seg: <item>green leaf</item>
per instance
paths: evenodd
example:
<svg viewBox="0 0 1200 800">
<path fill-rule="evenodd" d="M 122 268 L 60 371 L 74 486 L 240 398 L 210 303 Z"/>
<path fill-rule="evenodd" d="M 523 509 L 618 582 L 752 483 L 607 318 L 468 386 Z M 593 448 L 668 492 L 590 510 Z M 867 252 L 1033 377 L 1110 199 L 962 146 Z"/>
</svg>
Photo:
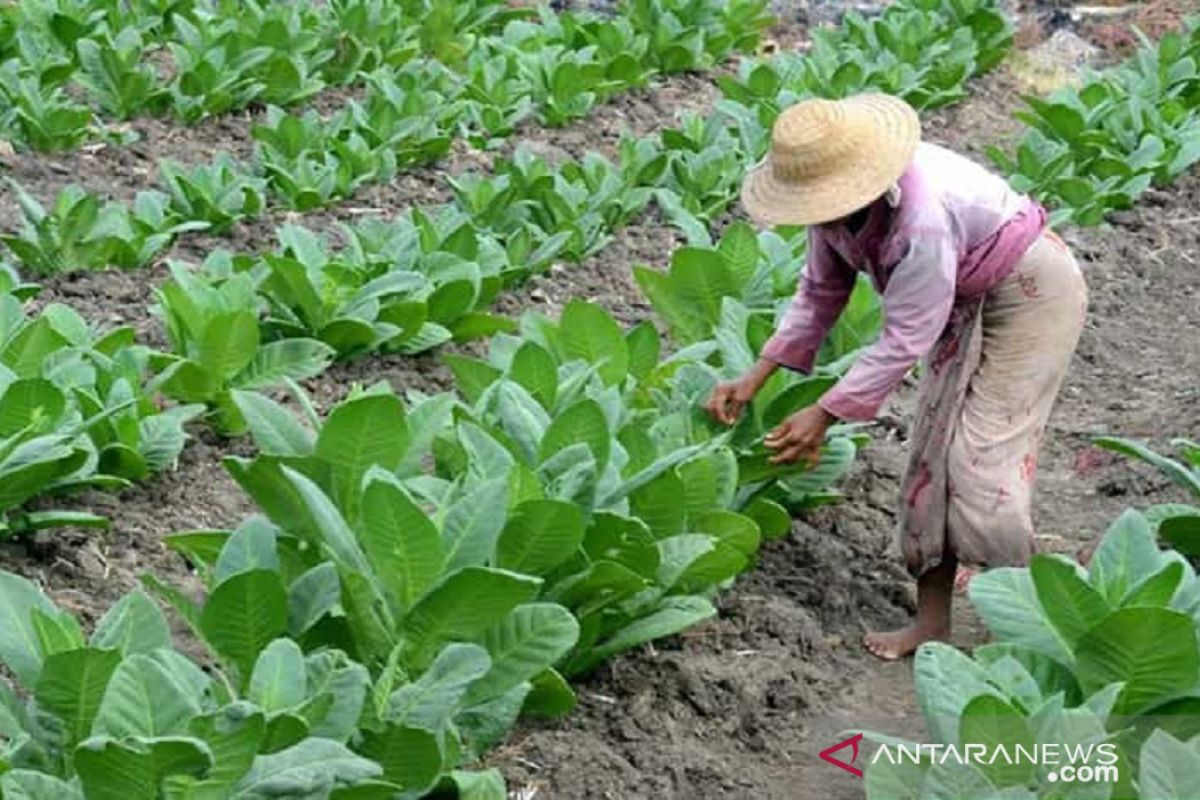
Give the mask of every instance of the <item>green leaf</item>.
<svg viewBox="0 0 1200 800">
<path fill-rule="evenodd" d="M 1161 559 L 1150 525 L 1144 516 L 1133 510 L 1126 510 L 1109 528 L 1089 563 L 1090 582 L 1114 605 L 1120 605 L 1128 592 L 1142 581 L 1159 570 Z"/>
<path fill-rule="evenodd" d="M 595 647 L 578 665 L 572 664 L 572 672 L 581 672 L 620 653 L 651 641 L 680 633 L 716 615 L 716 610 L 706 598 L 695 596 L 673 596 L 665 598 L 650 612 L 621 629 Z"/>
<path fill-rule="evenodd" d="M 44 431 L 61 417 L 66 407 L 66 397 L 50 380 L 36 378 L 16 380 L 9 384 L 0 397 L 0 437 L 11 436 L 30 426 Z"/>
<path fill-rule="evenodd" d="M 971 699 L 963 709 L 959 734 L 959 746 L 985 744 L 988 753 L 992 753 L 1002 746 L 1009 752 L 1018 752 L 1017 748 L 1025 747 L 1025 752 L 1033 752 L 1037 741 L 1025 718 L 1018 710 L 999 698 L 991 695 L 980 695 Z M 1031 760 L 1015 758 L 1012 764 L 1001 758 L 990 764 L 979 764 L 980 768 L 997 787 L 1026 784 L 1033 775 L 1036 766 Z"/>
<path fill-rule="evenodd" d="M 387 480 L 370 480 L 364 493 L 362 517 L 362 542 L 383 583 L 401 610 L 408 609 L 442 573 L 445 557 L 441 536 L 435 525 L 402 488 Z"/>
<path fill-rule="evenodd" d="M 472 404 L 477 402 L 485 390 L 504 374 L 498 369 L 481 360 L 450 354 L 441 354 L 444 363 L 449 366 L 454 376 L 456 386 L 461 394 Z"/>
<path fill-rule="evenodd" d="M 242 777 L 249 769 L 254 760 L 266 733 L 266 721 L 262 711 L 245 702 L 235 702 L 207 715 L 194 718 L 189 725 L 190 734 L 207 743 L 213 757 L 213 766 L 207 775 L 208 781 L 220 788 L 226 788 Z"/>
<path fill-rule="evenodd" d="M 85 796 L 91 800 L 157 800 L 161 777 L 168 773 L 199 773 L 211 764 L 211 757 L 203 743 L 198 740 L 180 737 L 125 743 L 102 737 L 95 737 L 85 742 L 75 751 L 74 760 L 82 782 Z"/>
<path fill-rule="evenodd" d="M 479 567 L 467 567 L 444 578 L 413 607 L 403 621 L 402 628 L 409 642 L 426 653 L 433 647 L 447 641 L 470 641 L 501 620 L 520 604 L 532 600 L 541 584 L 540 579 L 502 570 Z"/>
<path fill-rule="evenodd" d="M 560 341 L 566 360 L 580 359 L 597 367 L 601 378 L 610 385 L 622 382 L 628 373 L 628 349 L 624 337 L 617 322 L 600 306 L 581 300 L 571 300 L 563 311 L 559 327 Z"/>
<path fill-rule="evenodd" d="M 1200 657 L 1193 620 L 1185 614 L 1164 609 L 1135 607 L 1115 611 L 1094 627 L 1079 642 L 1077 648 L 1077 674 L 1085 691 L 1092 692 L 1116 682 L 1126 683 L 1113 711 L 1119 715 L 1138 713 L 1149 705 L 1191 688 L 1200 680 Z"/>
<path fill-rule="evenodd" d="M 971 581 L 968 589 L 971 602 L 994 635 L 1004 641 L 1027 646 L 1063 663 L 1073 663 L 1073 656 L 1064 639 L 1050 623 L 1039 601 L 1032 577 L 1027 569 L 999 568 L 984 572 Z"/>
<path fill-rule="evenodd" d="M 521 504 L 511 513 L 498 541 L 496 553 L 496 562 L 498 566 L 515 572 L 538 576 L 544 576 L 578 552 L 584 537 L 584 518 L 582 509 L 577 504 L 554 500 L 532 500 Z"/>
<path fill-rule="evenodd" d="M 26 769 L 15 769 L 4 773 L 0 780 L 0 792 L 6 800 L 85 800 L 77 787 L 48 774 Z"/>
<path fill-rule="evenodd" d="M 525 699 L 522 714 L 552 719 L 562 718 L 575 708 L 576 696 L 570 685 L 560 673 L 553 669 L 548 669 L 531 679 L 532 689 Z"/>
<path fill-rule="evenodd" d="M 238 783 L 229 796 L 233 800 L 261 800 L 271 797 L 323 797 L 336 787 L 349 785 L 382 775 L 382 769 L 375 763 L 356 755 L 343 745 L 333 741 L 313 737 L 277 753 L 257 757 L 248 773 Z"/>
<path fill-rule="evenodd" d="M 648 321 L 643 321 L 631 328 L 626 336 L 626 340 L 629 357 L 629 370 L 631 375 L 639 381 L 645 381 L 659 364 L 661 352 L 661 343 L 659 335 L 653 324 Z"/>
<path fill-rule="evenodd" d="M 509 370 L 510 377 L 520 384 L 532 394 L 545 409 L 552 410 L 556 402 L 558 387 L 558 377 L 557 366 L 551 354 L 534 341 L 525 341 L 514 354 Z M 498 376 L 498 373 L 475 391 L 475 398 Z"/>
<path fill-rule="evenodd" d="M 147 655 L 133 655 L 122 661 L 109 682 L 95 719 L 94 734 L 119 739 L 134 737 L 152 738 L 185 734 L 190 721 L 201 712 L 201 695 L 193 691 L 181 679 L 167 671 L 163 665 Z"/>
<path fill-rule="evenodd" d="M 333 465 L 333 495 L 348 520 L 356 519 L 363 478 L 371 467 L 376 466 L 390 472 L 396 470 L 405 456 L 410 438 L 403 402 L 391 393 L 367 395 L 338 405 L 329 416 L 318 435 L 315 452 L 317 456 Z"/>
<path fill-rule="evenodd" d="M 1196 787 L 1200 785 L 1200 752 L 1194 745 L 1182 742 L 1162 730 L 1155 730 L 1143 744 L 1141 752 L 1138 797 L 1142 800 L 1173 800 L 1186 797 L 1195 792 Z"/>
<path fill-rule="evenodd" d="M 70 743 L 80 742 L 88 736 L 110 679 L 121 662 L 121 655 L 115 650 L 103 650 L 95 648 L 81 648 L 52 655 L 47 658 L 36 683 L 35 696 L 40 706 L 56 715 L 63 722 Z"/>
<path fill-rule="evenodd" d="M 312 339 L 290 338 L 266 343 L 258 349 L 249 365 L 235 377 L 235 387 L 242 389 L 266 389 L 281 386 L 289 380 L 300 381 L 316 376 L 326 369 L 336 353 L 330 346 Z"/>
<path fill-rule="evenodd" d="M 238 669 L 243 681 L 248 681 L 259 654 L 270 643 L 286 633 L 288 617 L 287 594 L 281 577 L 277 572 L 266 570 L 252 570 L 240 573 L 219 584 L 211 593 L 201 612 L 199 623 L 205 638 L 217 652 L 227 659 Z"/>
<path fill-rule="evenodd" d="M 261 516 L 256 515 L 248 518 L 225 540 L 214 566 L 213 579 L 216 583 L 220 583 L 236 574 L 253 570 L 279 571 L 280 561 L 277 548 L 277 530 L 273 524 Z"/>
<path fill-rule="evenodd" d="M 307 698 L 304 656 L 297 644 L 290 639 L 282 638 L 274 641 L 261 652 L 255 665 L 249 683 L 247 698 L 269 714 L 296 708 L 304 703 Z"/>
<path fill-rule="evenodd" d="M 1068 647 L 1073 647 L 1082 636 L 1112 610 L 1108 603 L 1080 574 L 1083 570 L 1071 561 L 1037 553 L 1030 562 L 1030 572 L 1040 603 L 1051 623 Z"/>
<path fill-rule="evenodd" d="M 483 634 L 479 641 L 486 649 L 491 659 L 491 666 L 487 674 L 471 686 L 464 701 L 468 706 L 500 696 L 551 667 L 567 654 L 575 644 L 579 635 L 579 626 L 572 614 L 560 605 L 549 603 L 532 603 L 520 606 Z"/>
<path fill-rule="evenodd" d="M 231 394 L 233 400 L 249 428 L 250 433 L 256 445 L 261 452 L 272 455 L 299 457 L 312 454 L 314 445 L 313 435 L 295 417 L 279 404 L 256 392 L 234 390 Z"/>
<path fill-rule="evenodd" d="M 785 537 L 791 532 L 791 516 L 787 510 L 779 504 L 765 498 L 757 498 L 742 510 L 745 515 L 754 520 L 759 527 L 763 538 L 768 539 L 776 539 Z"/>
<path fill-rule="evenodd" d="M 389 697 L 384 718 L 386 722 L 416 727 L 439 734 L 462 706 L 462 699 L 471 685 L 486 674 L 490 666 L 490 658 L 482 647 L 466 644 L 450 644 L 441 650 L 429 668 L 416 680 L 399 688 Z"/>
<path fill-rule="evenodd" d="M 216 375 L 223 382 L 232 378 L 252 362 L 259 347 L 259 336 L 258 323 L 254 313 L 247 311 L 230 311 L 214 315 L 206 326 L 198 344 L 198 363 Z"/>
<path fill-rule="evenodd" d="M 326 615 L 332 613 L 340 602 L 341 587 L 336 564 L 326 561 L 310 569 L 298 577 L 288 589 L 288 634 L 294 638 L 299 639 Z"/>
<path fill-rule="evenodd" d="M 503 775 L 496 769 L 491 769 L 481 772 L 453 771 L 447 780 L 453 787 L 459 800 L 504 800 L 508 796 Z"/>
<path fill-rule="evenodd" d="M 422 794 L 432 787 L 442 772 L 443 758 L 436 733 L 421 729 L 393 724 L 389 724 L 380 731 L 365 731 L 360 752 L 366 757 L 382 766 L 384 779 L 416 794 Z"/>
<path fill-rule="evenodd" d="M 598 471 L 603 471 L 607 465 L 613 436 L 609 430 L 606 416 L 598 403 L 590 398 L 585 398 L 567 408 L 552 420 L 542 439 L 539 451 L 539 461 L 543 462 L 574 444 L 581 443 L 588 445 L 595 457 Z"/>
<path fill-rule="evenodd" d="M 96 624 L 96 631 L 91 634 L 91 645 L 95 648 L 120 650 L 122 657 L 141 653 L 147 654 L 161 648 L 170 648 L 170 628 L 156 603 L 140 589 L 135 589 L 113 604 Z"/>
<path fill-rule="evenodd" d="M 503 511 L 507 506 L 507 480 L 502 478 L 490 480 L 460 499 L 446 511 L 441 537 L 446 556 L 444 571 L 451 572 L 463 567 L 483 565 L 491 559 L 499 536 L 505 524 L 505 515 Z"/>
<path fill-rule="evenodd" d="M 1131 590 L 1123 602 L 1123 607 L 1143 606 L 1152 607 L 1162 607 L 1170 604 L 1184 579 L 1185 565 L 1175 560 L 1166 564 L 1159 572 L 1143 581 Z"/>
</svg>

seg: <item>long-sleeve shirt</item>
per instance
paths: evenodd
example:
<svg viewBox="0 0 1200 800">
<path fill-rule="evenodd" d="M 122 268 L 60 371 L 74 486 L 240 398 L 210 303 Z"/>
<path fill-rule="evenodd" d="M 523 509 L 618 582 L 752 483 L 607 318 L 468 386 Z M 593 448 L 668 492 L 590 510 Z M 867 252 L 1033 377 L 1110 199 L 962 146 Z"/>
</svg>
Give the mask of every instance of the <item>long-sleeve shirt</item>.
<svg viewBox="0 0 1200 800">
<path fill-rule="evenodd" d="M 1029 246 L 1041 235 L 1046 225 L 1046 211 L 1035 201 L 1012 190 L 1005 180 L 971 161 L 937 145 L 921 143 L 910 166 L 892 191 L 872 205 L 860 230 L 852 233 L 842 221 L 808 228 L 808 258 L 796 294 L 762 355 L 786 368 L 810 372 L 820 345 L 847 303 L 859 270 L 867 273 L 882 296 L 884 323 L 880 338 L 864 352 L 819 403 L 834 416 L 847 421 L 873 421 L 883 403 L 917 361 L 931 350 L 946 326 L 955 303 L 978 298 L 1009 275 Z"/>
</svg>

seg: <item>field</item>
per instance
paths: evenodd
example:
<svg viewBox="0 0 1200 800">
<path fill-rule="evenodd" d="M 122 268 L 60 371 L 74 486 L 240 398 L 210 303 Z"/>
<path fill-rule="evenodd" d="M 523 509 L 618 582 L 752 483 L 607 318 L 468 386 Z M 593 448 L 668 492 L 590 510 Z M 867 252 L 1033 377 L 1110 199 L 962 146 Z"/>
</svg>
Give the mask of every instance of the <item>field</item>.
<svg viewBox="0 0 1200 800">
<path fill-rule="evenodd" d="M 1189 798 L 1200 769 L 1198 610 L 1200 448 L 1180 441 L 1200 434 L 1200 178 L 1200 37 L 1170 2 L 1134 10 L 1150 39 L 1114 35 L 1126 20 L 1078 25 L 1106 75 L 1139 74 L 1092 84 L 1137 94 L 1149 110 L 1134 120 L 1033 88 L 1026 53 L 1045 41 L 1047 12 L 977 0 L 903 0 L 878 24 L 832 12 L 821 36 L 788 6 L 770 20 L 764 3 L 661 0 L 538 10 L 492 2 L 246 3 L 236 24 L 227 2 L 42 0 L 4 11 L 0 168 L 7 249 L 0 314 L 0 659 L 14 691 L 0 692 L 0 791 L 6 797 L 215 797 L 728 798 L 1059 797 L 1029 775 L 972 772 L 954 795 L 931 788 L 936 768 L 902 778 L 868 769 L 866 782 L 817 758 L 851 730 L 937 741 L 986 694 L 989 720 L 1033 719 L 1028 686 L 988 672 L 987 689 L 954 683 L 967 667 L 874 661 L 859 644 L 863 629 L 904 623 L 915 596 L 891 541 L 915 383 L 906 386 L 866 430 L 835 430 L 815 472 L 765 470 L 756 446 L 775 399 L 819 396 L 879 324 L 870 292 L 823 356 L 818 377 L 783 379 L 732 435 L 703 424 L 696 402 L 754 352 L 802 265 L 802 232 L 754 233 L 734 200 L 742 171 L 760 156 L 771 115 L 787 98 L 881 88 L 918 105 L 926 137 L 998 167 L 1046 201 L 1086 272 L 1090 318 L 1043 444 L 1035 511 L 1047 572 L 1106 538 L 1098 563 L 1123 563 L 1119 588 L 1103 571 L 976 581 L 956 605 L 955 648 L 1001 645 L 1038 699 L 1059 687 L 1121 748 L 1122 783 L 1095 798 Z M 235 87 L 181 78 L 196 52 L 233 51 L 259 49 Z M 60 126 L 20 97 L 20 84 L 87 117 Z M 1136 441 L 1179 462 L 1158 470 L 1099 437 Z M 231 171 L 208 188 L 168 178 L 222 160 Z M 124 66 L 94 66 L 86 41 L 126 54 Z M 1118 719 L 1176 716 L 1124 739 Z M 750 59 L 779 66 L 781 86 L 751 75 Z M 96 200 L 91 211 L 64 202 L 73 185 Z M 136 218 L 152 189 L 164 207 Z M 1029 618 L 996 611 L 1026 599 Z M 818 65 L 785 74 L 788 57 Z M 930 698 L 939 679 L 957 699 Z M 1071 602 L 1046 600 L 1052 582 Z"/>
</svg>

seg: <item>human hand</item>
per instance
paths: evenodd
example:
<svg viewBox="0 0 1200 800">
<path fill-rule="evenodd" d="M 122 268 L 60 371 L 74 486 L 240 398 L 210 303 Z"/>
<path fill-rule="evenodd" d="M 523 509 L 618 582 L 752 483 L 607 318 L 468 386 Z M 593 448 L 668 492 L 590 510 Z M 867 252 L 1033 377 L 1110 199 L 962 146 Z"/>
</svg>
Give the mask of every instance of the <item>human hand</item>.
<svg viewBox="0 0 1200 800">
<path fill-rule="evenodd" d="M 773 464 L 795 463 L 802 460 L 812 469 L 819 461 L 827 430 L 837 419 L 820 405 L 813 405 L 794 413 L 788 417 L 765 437 L 764 443 L 767 448 L 777 453 L 768 460 Z"/>
<path fill-rule="evenodd" d="M 766 381 L 778 366 L 773 362 L 761 359 L 755 366 L 736 380 L 719 384 L 714 390 L 705 407 L 716 420 L 726 425 L 732 425 L 737 422 L 744 407 L 750 403 Z"/>
<path fill-rule="evenodd" d="M 745 406 L 752 401 L 758 389 L 756 385 L 745 376 L 736 380 L 717 385 L 706 405 L 707 411 L 719 422 L 726 425 L 732 425 L 737 422 Z"/>
</svg>

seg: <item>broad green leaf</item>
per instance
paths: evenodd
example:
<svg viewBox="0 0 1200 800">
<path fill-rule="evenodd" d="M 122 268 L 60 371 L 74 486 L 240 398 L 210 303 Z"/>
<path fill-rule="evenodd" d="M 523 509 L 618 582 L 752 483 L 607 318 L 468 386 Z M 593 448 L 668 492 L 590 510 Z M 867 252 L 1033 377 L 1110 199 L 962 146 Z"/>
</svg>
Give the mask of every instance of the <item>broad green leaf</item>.
<svg viewBox="0 0 1200 800">
<path fill-rule="evenodd" d="M 251 676 L 246 697 L 269 714 L 295 708 L 303 704 L 307 698 L 304 656 L 297 644 L 292 639 L 280 638 L 270 643 L 259 655 Z"/>
<path fill-rule="evenodd" d="M 165 668 L 163 664 L 146 655 L 133 655 L 122 661 L 109 682 L 95 719 L 93 734 L 120 739 L 131 737 L 152 738 L 185 734 L 190 721 L 201 712 L 201 696 Z"/>
<path fill-rule="evenodd" d="M 1121 715 L 1136 713 L 1151 704 L 1193 687 L 1200 679 L 1200 655 L 1193 621 L 1187 615 L 1166 609 L 1134 607 L 1115 611 L 1090 630 L 1077 644 L 1077 674 L 1085 691 L 1094 691 L 1116 682 L 1126 683 L 1113 712 Z"/>
<path fill-rule="evenodd" d="M 525 700 L 522 713 L 534 716 L 553 719 L 564 717 L 574 709 L 576 702 L 576 695 L 568 682 L 555 669 L 547 669 L 531 680 L 532 688 Z"/>
<path fill-rule="evenodd" d="M 6 800 L 84 800 L 83 795 L 77 787 L 48 774 L 26 769 L 15 769 L 4 773 L 0 778 L 0 792 Z"/>
<path fill-rule="evenodd" d="M 448 573 L 464 567 L 483 565 L 491 560 L 499 537 L 505 523 L 503 510 L 507 508 L 507 479 L 494 479 L 483 484 L 474 491 L 464 496 L 447 510 L 443 523 L 441 537 L 446 556 L 444 568 Z"/>
<path fill-rule="evenodd" d="M 486 648 L 491 660 L 491 667 L 484 677 L 472 685 L 464 700 L 468 706 L 502 695 L 553 666 L 571 650 L 579 636 L 579 627 L 573 615 L 563 607 L 552 603 L 531 603 L 520 606 L 483 634 L 477 641 Z"/>
<path fill-rule="evenodd" d="M 481 567 L 467 567 L 444 578 L 414 605 L 402 622 L 402 627 L 407 640 L 424 651 L 445 641 L 470 641 L 504 618 L 520 604 L 532 600 L 541 584 L 540 579 L 511 572 Z"/>
<path fill-rule="evenodd" d="M 576 504 L 553 500 L 533 500 L 521 504 L 510 514 L 497 543 L 496 562 L 501 568 L 537 576 L 546 575 L 577 552 L 584 539 L 584 513 Z"/>
<path fill-rule="evenodd" d="M 1090 582 L 1114 605 L 1120 605 L 1129 590 L 1160 569 L 1161 558 L 1148 521 L 1136 511 L 1127 510 L 1109 527 L 1089 564 Z"/>
<path fill-rule="evenodd" d="M 235 378 L 236 389 L 257 390 L 272 388 L 285 384 L 288 380 L 299 381 L 314 377 L 326 369 L 335 355 L 335 351 L 326 344 L 312 339 L 290 338 L 267 343 L 258 348 L 252 361 Z"/>
<path fill-rule="evenodd" d="M 495 768 L 480 772 L 453 771 L 447 779 L 460 800 L 504 800 L 508 796 L 504 779 L 501 773 Z"/>
<path fill-rule="evenodd" d="M 326 615 L 334 611 L 340 601 L 341 593 L 341 586 L 336 565 L 331 562 L 325 561 L 310 569 L 298 577 L 288 589 L 288 634 L 294 638 L 299 638 Z"/>
<path fill-rule="evenodd" d="M 236 574 L 253 570 L 280 571 L 280 561 L 277 549 L 277 530 L 273 524 L 261 516 L 256 515 L 248 518 L 226 539 L 214 567 L 213 578 L 219 584 Z"/>
<path fill-rule="evenodd" d="M 384 779 L 412 792 L 422 793 L 431 788 L 441 773 L 443 766 L 443 758 L 436 733 L 418 728 L 389 724 L 380 731 L 365 730 L 360 750 L 361 754 L 382 766 Z"/>
<path fill-rule="evenodd" d="M 623 380 L 628 372 L 628 350 L 624 336 L 615 320 L 599 306 L 585 301 L 576 299 L 569 302 L 562 314 L 559 331 L 561 344 L 566 360 L 580 359 L 591 365 L 598 367 L 599 373 L 607 384 L 616 384 Z"/>
<path fill-rule="evenodd" d="M 214 373 L 223 382 L 232 378 L 252 362 L 259 347 L 259 333 L 257 320 L 251 311 L 230 311 L 214 315 L 206 326 L 198 344 L 197 360 L 200 365 Z"/>
<path fill-rule="evenodd" d="M 441 535 L 432 521 L 402 488 L 387 480 L 369 480 L 364 494 L 361 527 L 363 544 L 383 583 L 401 609 L 408 609 L 444 571 L 445 555 Z"/>
<path fill-rule="evenodd" d="M 662 599 L 655 608 L 596 645 L 591 652 L 586 653 L 579 664 L 572 663 L 573 672 L 581 672 L 620 653 L 651 641 L 680 633 L 716 615 L 716 610 L 706 598 L 695 596 L 673 596 Z"/>
<path fill-rule="evenodd" d="M 1139 800 L 1175 800 L 1191 796 L 1200 784 L 1200 751 L 1194 746 L 1180 741 L 1164 731 L 1156 729 L 1142 746 L 1139 777 Z"/>
<path fill-rule="evenodd" d="M 979 695 L 1000 695 L 990 683 L 986 671 L 968 656 L 948 645 L 930 641 L 919 648 L 914 659 L 914 673 L 917 689 L 917 696 L 927 728 L 934 742 L 960 742 L 960 720 L 965 706 Z"/>
<path fill-rule="evenodd" d="M 343 745 L 333 741 L 314 737 L 305 740 L 280 752 L 257 757 L 248 773 L 239 781 L 229 796 L 233 800 L 261 800 L 272 797 L 323 797 L 337 787 L 350 785 L 379 776 L 383 773 L 377 764 L 354 754 Z"/>
<path fill-rule="evenodd" d="M 248 681 L 255 663 L 263 649 L 287 631 L 288 611 L 287 594 L 281 577 L 277 572 L 266 570 L 253 570 L 240 573 L 219 584 L 211 593 L 201 612 L 199 623 L 205 638 L 216 651 L 236 666 L 244 682 Z"/>
<path fill-rule="evenodd" d="M 256 392 L 233 390 L 232 397 L 248 426 L 251 435 L 260 451 L 269 455 L 292 456 L 307 456 L 313 452 L 314 442 L 312 433 L 301 424 L 296 417 L 276 402 Z"/>
<path fill-rule="evenodd" d="M 1038 599 L 1048 618 L 1067 646 L 1072 647 L 1091 628 L 1111 611 L 1109 604 L 1081 575 L 1082 570 L 1074 563 L 1052 556 L 1036 554 L 1030 562 L 1030 574 L 1036 589 Z"/>
<path fill-rule="evenodd" d="M 1003 641 L 1027 646 L 1065 664 L 1073 664 L 1073 655 L 1065 640 L 1050 623 L 1038 599 L 1033 580 L 1028 570 L 1011 568 L 999 568 L 984 572 L 971 581 L 968 588 L 971 602 L 994 635 Z"/>
<path fill-rule="evenodd" d="M 610 432 L 604 412 L 598 403 L 590 398 L 585 398 L 562 411 L 552 420 L 541 441 L 538 461 L 543 462 L 574 444 L 582 443 L 588 445 L 596 459 L 597 469 L 601 471 L 607 466 L 613 436 Z"/>
<path fill-rule="evenodd" d="M 450 644 L 441 650 L 428 669 L 415 680 L 399 688 L 389 696 L 384 720 L 394 724 L 416 727 L 440 734 L 462 705 L 463 698 L 471 685 L 486 674 L 490 666 L 490 659 L 484 648 L 467 644 Z"/>
<path fill-rule="evenodd" d="M 1123 607 L 1139 606 L 1160 607 L 1169 605 L 1179 589 L 1185 575 L 1185 565 L 1177 560 L 1168 563 L 1160 570 L 1131 589 L 1123 601 Z"/>
<path fill-rule="evenodd" d="M 120 652 L 87 647 L 55 654 L 46 659 L 36 684 L 34 695 L 41 707 L 51 712 L 63 722 L 70 743 L 80 742 L 89 735 L 109 682 L 121 660 Z"/>
<path fill-rule="evenodd" d="M 188 726 L 190 734 L 204 741 L 213 755 L 213 766 L 207 775 L 207 779 L 222 789 L 232 784 L 248 771 L 258 752 L 266 732 L 266 721 L 262 711 L 245 702 L 235 702 L 207 715 L 195 717 Z"/>
<path fill-rule="evenodd" d="M 61 418 L 66 406 L 66 396 L 51 381 L 39 378 L 15 380 L 6 387 L 0 397 L 0 437 L 11 436 L 31 425 L 34 430 L 46 430 Z"/>
<path fill-rule="evenodd" d="M 1000 746 L 1008 748 L 1008 752 L 1017 752 L 1017 748 L 1022 747 L 1028 752 L 1032 752 L 1037 741 L 1024 716 L 1016 709 L 1000 698 L 984 694 L 972 698 L 963 709 L 959 729 L 959 746 L 985 744 L 988 753 L 992 753 Z M 1026 784 L 1033 775 L 1035 764 L 1030 761 L 1015 759 L 1016 763 L 1010 764 L 1004 759 L 998 759 L 993 763 L 979 766 L 997 787 Z"/>
<path fill-rule="evenodd" d="M 375 394 L 361 397 L 337 406 L 323 425 L 316 442 L 316 455 L 333 465 L 333 494 L 347 519 L 356 520 L 363 478 L 373 465 L 393 473 L 405 457 L 410 437 L 403 402 L 393 394 Z"/>
<path fill-rule="evenodd" d="M 557 366 L 552 356 L 542 347 L 534 341 L 525 341 L 513 356 L 509 371 L 510 376 L 525 388 L 548 410 L 552 409 L 556 401 L 558 389 L 558 377 Z"/>
</svg>

